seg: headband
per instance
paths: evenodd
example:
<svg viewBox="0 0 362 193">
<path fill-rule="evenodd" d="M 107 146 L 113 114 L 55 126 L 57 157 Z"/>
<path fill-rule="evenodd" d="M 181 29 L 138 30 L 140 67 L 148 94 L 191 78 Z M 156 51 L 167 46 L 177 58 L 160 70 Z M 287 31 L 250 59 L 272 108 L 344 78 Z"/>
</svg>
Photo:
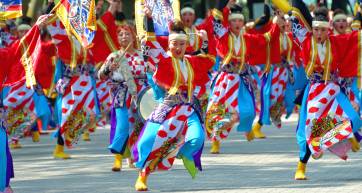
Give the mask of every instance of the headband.
<svg viewBox="0 0 362 193">
<path fill-rule="evenodd" d="M 333 17 L 333 22 L 336 22 L 338 20 L 347 20 L 347 16 L 344 14 L 338 14 Z"/>
<path fill-rule="evenodd" d="M 181 9 L 181 15 L 188 12 L 194 14 L 195 14 L 195 10 L 193 8 L 189 7 L 183 7 L 185 8 Z"/>
<path fill-rule="evenodd" d="M 244 18 L 243 14 L 239 13 L 231 13 L 229 16 L 228 20 L 231 21 L 229 20 L 238 19 L 244 20 Z"/>
<path fill-rule="evenodd" d="M 329 22 L 325 21 L 312 21 L 312 27 L 316 27 L 329 28 L 330 27 Z"/>
<path fill-rule="evenodd" d="M 183 40 L 187 41 L 188 40 L 188 36 L 186 34 L 180 33 L 171 33 L 169 36 L 169 41 L 176 40 Z"/>
</svg>

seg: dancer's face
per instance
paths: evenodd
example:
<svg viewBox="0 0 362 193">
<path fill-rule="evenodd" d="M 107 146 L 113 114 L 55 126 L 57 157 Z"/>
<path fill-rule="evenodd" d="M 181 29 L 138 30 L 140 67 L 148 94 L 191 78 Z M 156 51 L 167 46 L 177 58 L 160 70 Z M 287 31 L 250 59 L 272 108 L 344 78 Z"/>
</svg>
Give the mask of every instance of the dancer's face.
<svg viewBox="0 0 362 193">
<path fill-rule="evenodd" d="M 313 35 L 315 39 L 316 37 L 317 42 L 320 43 L 324 43 L 324 42 L 328 37 L 328 28 L 322 27 L 313 27 Z"/>
<path fill-rule="evenodd" d="M 181 18 L 184 25 L 185 26 L 190 28 L 193 24 L 195 20 L 195 14 L 194 14 L 190 12 L 184 12 L 186 13 L 182 14 Z"/>
<path fill-rule="evenodd" d="M 340 34 L 345 34 L 348 26 L 347 20 L 345 19 L 340 19 L 336 20 L 334 23 L 333 21 L 333 26 L 336 31 Z"/>
<path fill-rule="evenodd" d="M 235 34 L 239 34 L 242 29 L 244 25 L 244 21 L 241 19 L 231 19 L 229 22 L 230 26 L 230 30 Z"/>
<path fill-rule="evenodd" d="M 133 37 L 131 32 L 125 29 L 123 29 L 118 32 L 118 41 L 121 47 L 123 48 L 127 48 L 127 47 L 131 42 L 131 45 L 134 41 Z M 133 47 L 132 45 L 129 47 Z"/>
<path fill-rule="evenodd" d="M 181 59 L 184 55 L 186 50 L 186 46 L 187 44 L 186 40 L 170 40 L 169 43 L 169 49 L 172 54 L 173 57 Z"/>
<path fill-rule="evenodd" d="M 291 32 L 292 28 L 292 24 L 290 20 L 288 20 L 287 19 L 285 28 L 286 32 Z"/>
<path fill-rule="evenodd" d="M 279 27 L 281 31 L 281 33 L 283 33 L 287 31 L 288 27 L 287 20 L 286 22 L 285 18 L 281 18 L 281 20 L 278 24 Z"/>
<path fill-rule="evenodd" d="M 20 38 L 24 37 L 29 30 L 18 30 L 18 37 Z"/>
</svg>

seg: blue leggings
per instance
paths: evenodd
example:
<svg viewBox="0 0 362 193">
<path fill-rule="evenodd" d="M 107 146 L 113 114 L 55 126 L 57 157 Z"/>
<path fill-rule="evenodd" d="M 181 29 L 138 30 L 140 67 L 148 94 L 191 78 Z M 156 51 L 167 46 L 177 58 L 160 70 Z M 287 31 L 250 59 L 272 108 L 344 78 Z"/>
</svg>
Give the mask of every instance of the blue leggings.
<svg viewBox="0 0 362 193">
<path fill-rule="evenodd" d="M 125 150 L 127 139 L 128 141 L 129 133 L 129 125 L 128 118 L 129 120 L 128 110 L 125 106 L 121 108 L 117 108 L 115 109 L 116 117 L 116 124 L 115 133 L 113 139 L 111 139 L 111 143 L 108 147 L 112 153 L 123 154 Z"/>
<path fill-rule="evenodd" d="M 187 119 L 188 129 L 185 138 L 186 143 L 184 145 L 179 151 L 179 155 L 181 155 L 185 156 L 188 160 L 193 160 L 193 155 L 199 151 L 203 144 L 205 139 L 205 134 L 199 119 L 196 113 L 194 113 Z"/>
<path fill-rule="evenodd" d="M 188 129 L 185 138 L 185 143 L 179 151 L 178 156 L 185 156 L 188 160 L 193 160 L 193 157 L 202 147 L 205 139 L 204 132 L 199 119 L 196 113 L 194 113 L 187 119 Z M 156 138 L 158 130 L 161 125 L 157 123 L 147 122 L 146 124 L 146 128 L 144 128 L 144 132 L 138 142 L 137 148 L 139 153 L 139 158 L 135 165 L 139 168 L 143 168 L 144 164 L 152 150 L 152 147 Z"/>
<path fill-rule="evenodd" d="M 6 148 L 7 139 L 5 130 L 0 126 L 0 192 L 4 191 L 4 190 L 6 187 L 7 165 L 7 161 Z"/>
</svg>

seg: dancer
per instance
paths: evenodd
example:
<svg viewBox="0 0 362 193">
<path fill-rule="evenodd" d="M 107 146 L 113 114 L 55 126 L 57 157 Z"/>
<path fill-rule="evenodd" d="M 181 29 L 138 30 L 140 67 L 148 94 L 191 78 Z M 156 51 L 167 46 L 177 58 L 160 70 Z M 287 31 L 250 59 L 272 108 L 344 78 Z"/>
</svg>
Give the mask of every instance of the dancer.
<svg viewBox="0 0 362 193">
<path fill-rule="evenodd" d="M 183 8 L 181 10 L 181 20 L 185 27 L 185 32 L 189 35 L 188 44 L 186 50 L 186 54 L 192 55 L 196 55 L 200 53 L 200 50 L 202 46 L 202 40 L 197 34 L 202 30 L 207 31 L 208 41 L 208 45 L 210 49 L 214 49 L 213 52 L 216 52 L 216 43 L 213 31 L 213 18 L 211 14 L 205 18 L 201 24 L 195 25 L 196 15 L 195 10 L 190 3 L 185 3 Z M 207 84 L 201 87 L 195 87 L 195 97 L 196 95 L 202 109 L 202 122 L 204 122 L 208 101 L 210 93 L 211 79 Z M 210 72 L 209 75 L 211 77 L 213 72 Z"/>
<path fill-rule="evenodd" d="M 256 138 L 265 138 L 265 134 L 261 131 L 262 125 L 270 125 L 271 121 L 277 128 L 281 128 L 281 118 L 284 113 L 287 112 L 287 117 L 290 115 L 293 109 L 293 106 L 287 110 L 287 102 L 285 97 L 288 86 L 294 85 L 295 79 L 294 81 L 293 71 L 294 65 L 297 65 L 299 56 L 299 48 L 295 42 L 294 42 L 292 33 L 288 31 L 287 27 L 288 27 L 287 23 L 281 10 L 274 7 L 274 13 L 280 15 L 281 21 L 282 21 L 279 25 L 280 31 L 281 31 L 279 39 L 276 43 L 280 45 L 278 46 L 272 45 L 274 49 L 279 49 L 280 51 L 281 63 L 277 64 L 272 64 L 268 66 L 265 66 L 261 82 L 262 82 L 261 91 L 260 98 L 261 96 L 261 110 L 258 122 L 254 124 L 252 131 Z"/>
<path fill-rule="evenodd" d="M 107 78 L 111 79 L 112 83 L 112 89 L 111 87 L 112 97 L 111 124 L 111 135 L 109 148 L 111 152 L 115 154 L 115 159 L 112 171 L 120 171 L 122 166 L 122 157 L 129 157 L 129 153 L 127 153 L 132 147 L 137 139 L 141 129 L 143 126 L 142 120 L 137 115 L 136 105 L 138 96 L 148 86 L 146 74 L 147 69 L 141 52 L 137 49 L 137 41 L 135 33 L 132 27 L 128 25 L 122 25 L 117 28 L 118 34 L 118 40 L 121 47 L 119 51 L 113 53 L 107 58 L 105 63 L 101 68 L 99 72 L 99 77 L 103 80 Z"/>
<path fill-rule="evenodd" d="M 300 19 L 299 13 L 293 16 L 294 22 L 298 22 L 302 26 L 312 26 L 312 32 L 307 33 L 306 36 L 297 36 L 298 40 L 304 40 L 301 45 L 302 49 L 301 55 L 303 63 L 305 67 L 309 82 L 304 92 L 297 131 L 297 139 L 300 150 L 300 158 L 295 175 L 295 180 L 305 180 L 306 165 L 311 155 L 316 159 L 321 158 L 325 150 L 331 151 L 342 159 L 347 159 L 347 153 L 351 148 L 353 152 L 359 150 L 359 144 L 353 134 L 361 127 L 361 121 L 355 105 L 348 98 L 343 88 L 338 83 L 338 78 L 337 71 L 346 70 L 355 71 L 352 66 L 337 63 L 342 61 L 346 51 L 346 45 L 352 45 L 354 40 L 361 34 L 358 31 L 348 35 L 338 36 L 328 35 L 329 28 L 328 9 L 322 7 L 317 9 L 314 13 L 313 21 L 304 3 L 299 0 L 295 0 L 292 4 L 297 6 L 302 11 L 304 18 Z M 348 51 L 357 53 L 357 49 L 350 49 L 349 47 Z M 303 20 L 308 22 L 304 24 Z M 299 35 L 298 31 L 294 31 Z M 355 57 L 356 62 L 358 57 Z"/>
<path fill-rule="evenodd" d="M 203 41 L 202 46 L 202 54 L 193 56 L 185 55 L 187 43 L 187 35 L 181 22 L 175 21 L 170 24 L 170 34 L 168 38 L 168 47 L 169 51 L 165 52 L 161 46 L 156 40 L 154 33 L 153 23 L 150 10 L 146 7 L 145 11 L 147 18 L 147 33 L 145 45 L 143 46 L 144 52 L 154 63 L 158 64 L 155 72 L 153 78 L 158 87 L 164 90 L 165 95 L 162 101 L 149 117 L 133 150 L 133 155 L 135 159 L 135 166 L 140 169 L 139 175 L 134 188 L 139 191 L 144 191 L 148 189 L 147 184 L 147 179 L 151 172 L 158 170 L 166 170 L 171 168 L 175 158 L 181 158 L 185 166 L 193 178 L 196 176 L 197 169 L 201 170 L 200 158 L 204 141 L 204 134 L 202 126 L 200 122 L 200 109 L 194 104 L 195 99 L 193 95 L 195 87 L 204 85 L 209 79 L 207 73 L 214 63 L 214 57 L 208 54 L 207 43 L 207 33 L 201 32 L 200 36 Z"/>
<path fill-rule="evenodd" d="M 265 64 L 271 62 L 271 56 L 281 53 L 273 53 L 280 50 L 271 48 L 269 43 L 276 40 L 280 33 L 279 27 L 274 23 L 269 33 L 263 34 L 248 34 L 243 32 L 244 22 L 244 17 L 242 14 L 242 8 L 232 0 L 228 1 L 220 1 L 218 9 L 213 12 L 214 16 L 214 30 L 216 35 L 218 55 L 223 57 L 221 69 L 216 79 L 211 93 L 206 116 L 206 127 L 207 133 L 212 142 L 211 153 L 219 153 L 220 149 L 220 141 L 228 136 L 233 126 L 237 126 L 237 131 L 246 133 L 246 137 L 248 141 L 253 140 L 254 136 L 251 131 L 252 126 L 255 116 L 255 102 L 252 84 L 250 67 L 248 63 L 261 64 Z M 278 22 L 278 17 L 274 22 Z"/>
<path fill-rule="evenodd" d="M 100 113 L 96 90 L 96 83 L 94 77 L 94 65 L 92 55 L 89 50 L 81 46 L 80 42 L 73 36 L 68 36 L 63 26 L 59 20 L 53 19 L 48 27 L 48 29 L 56 46 L 58 60 L 56 67 L 54 79 L 56 84 L 55 88 L 58 94 L 55 107 L 55 111 L 57 115 L 58 125 L 59 129 L 57 133 L 58 140 L 53 155 L 55 158 L 68 159 L 71 157 L 64 152 L 64 145 L 70 147 L 77 142 L 82 133 L 94 125 L 97 118 Z M 63 138 L 63 133 L 65 137 L 65 141 Z"/>
</svg>

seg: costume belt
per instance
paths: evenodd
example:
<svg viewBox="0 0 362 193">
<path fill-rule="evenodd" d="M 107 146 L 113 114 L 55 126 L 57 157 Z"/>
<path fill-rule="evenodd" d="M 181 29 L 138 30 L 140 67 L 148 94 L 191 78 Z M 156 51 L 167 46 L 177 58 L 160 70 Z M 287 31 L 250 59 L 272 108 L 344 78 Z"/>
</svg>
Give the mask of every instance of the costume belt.
<svg viewBox="0 0 362 193">
<path fill-rule="evenodd" d="M 92 74 L 93 72 L 93 65 L 89 64 L 81 64 L 79 65 L 78 65 L 74 68 L 72 68 L 68 65 L 64 65 L 64 67 L 63 76 L 71 78 L 71 77 L 75 76 L 79 76 L 83 74 Z"/>
</svg>

